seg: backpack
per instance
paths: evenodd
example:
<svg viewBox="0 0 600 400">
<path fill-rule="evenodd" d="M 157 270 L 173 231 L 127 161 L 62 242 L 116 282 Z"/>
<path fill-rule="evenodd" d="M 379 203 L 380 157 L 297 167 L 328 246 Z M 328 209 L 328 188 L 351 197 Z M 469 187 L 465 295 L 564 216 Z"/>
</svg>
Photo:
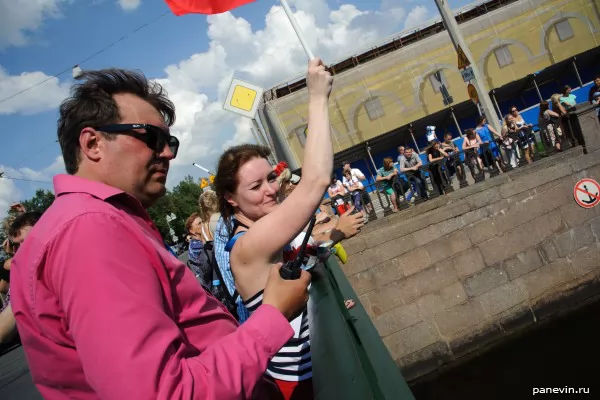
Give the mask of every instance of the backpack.
<svg viewBox="0 0 600 400">
<path fill-rule="evenodd" d="M 237 290 L 231 295 L 225 284 L 214 253 L 214 243 L 211 241 L 206 241 L 202 249 L 202 253 L 204 261 L 202 266 L 202 274 L 198 277 L 202 286 L 218 300 L 222 303 L 229 312 L 233 315 L 236 320 L 240 320 L 237 311 L 236 299 L 238 296 Z M 196 265 L 191 259 L 188 264 L 193 271 L 194 269 L 189 264 Z"/>
</svg>

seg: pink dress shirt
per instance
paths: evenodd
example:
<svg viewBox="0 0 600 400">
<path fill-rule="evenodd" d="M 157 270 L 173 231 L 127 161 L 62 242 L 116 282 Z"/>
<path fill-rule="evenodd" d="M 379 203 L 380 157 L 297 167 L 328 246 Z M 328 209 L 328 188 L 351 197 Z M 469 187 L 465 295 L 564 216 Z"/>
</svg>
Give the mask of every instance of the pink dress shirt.
<svg viewBox="0 0 600 400">
<path fill-rule="evenodd" d="M 11 274 L 11 302 L 34 382 L 44 398 L 49 400 L 70 398 L 85 399 L 219 399 L 269 398 L 274 385 L 264 378 L 268 362 L 293 335 L 293 330 L 283 315 L 272 306 L 262 305 L 241 327 L 216 299 L 203 290 L 189 269 L 166 249 L 159 233 L 138 201 L 128 194 L 109 186 L 74 176 L 60 175 L 53 178 L 57 199 L 31 231 L 14 259 Z"/>
</svg>

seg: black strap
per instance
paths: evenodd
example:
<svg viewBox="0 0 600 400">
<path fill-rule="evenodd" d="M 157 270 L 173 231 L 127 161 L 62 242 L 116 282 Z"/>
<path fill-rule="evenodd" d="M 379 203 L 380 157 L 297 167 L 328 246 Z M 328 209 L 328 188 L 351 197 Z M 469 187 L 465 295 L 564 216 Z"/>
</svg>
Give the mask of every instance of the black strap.
<svg viewBox="0 0 600 400">
<path fill-rule="evenodd" d="M 206 249 L 206 243 L 210 243 L 209 244 L 211 252 L 206 251 L 210 258 L 210 253 L 212 253 L 212 259 L 209 260 L 218 278 L 222 285 L 224 285 L 227 295 L 231 296 L 231 300 L 235 303 L 238 295 L 237 289 L 234 289 L 234 294 L 230 294 L 229 290 L 225 284 L 225 282 L 216 258 L 213 241 L 204 243 Z"/>
<path fill-rule="evenodd" d="M 244 228 L 248 230 L 249 228 L 248 226 L 238 221 L 237 219 L 233 218 L 233 226 L 229 236 L 229 241 L 235 234 L 236 230 L 240 227 Z"/>
</svg>

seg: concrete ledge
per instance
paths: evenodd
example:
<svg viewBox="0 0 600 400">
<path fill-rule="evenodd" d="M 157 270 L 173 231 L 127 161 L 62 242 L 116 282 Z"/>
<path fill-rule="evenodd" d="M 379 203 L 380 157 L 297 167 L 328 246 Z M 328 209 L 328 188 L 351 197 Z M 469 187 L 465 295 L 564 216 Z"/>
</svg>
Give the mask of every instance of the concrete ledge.
<svg viewBox="0 0 600 400">
<path fill-rule="evenodd" d="M 389 217 L 344 245 L 351 255 L 343 270 L 395 361 L 409 380 L 432 372 L 447 364 L 453 365 L 510 337 L 552 319 L 600 294 L 600 207 L 585 210 L 576 204 L 573 197 L 573 186 L 580 177 L 600 178 L 600 150 L 583 156 L 577 148 L 509 173 L 457 191 Z"/>
</svg>

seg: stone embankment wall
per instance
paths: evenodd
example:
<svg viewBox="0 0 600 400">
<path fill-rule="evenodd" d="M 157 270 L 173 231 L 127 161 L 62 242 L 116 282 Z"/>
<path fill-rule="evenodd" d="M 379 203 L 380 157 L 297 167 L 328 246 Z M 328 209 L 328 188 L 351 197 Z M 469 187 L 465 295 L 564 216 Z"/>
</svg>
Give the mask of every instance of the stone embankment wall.
<svg viewBox="0 0 600 400">
<path fill-rule="evenodd" d="M 586 210 L 575 203 L 573 193 L 575 182 L 586 177 L 600 179 L 600 150 L 584 156 L 580 147 L 454 192 L 366 226 L 365 231 L 344 244 L 351 257 L 343 269 L 368 312 L 393 357 L 401 368 L 406 379 L 411 380 L 437 369 L 442 365 L 489 346 L 600 293 L 600 206 Z"/>
</svg>

